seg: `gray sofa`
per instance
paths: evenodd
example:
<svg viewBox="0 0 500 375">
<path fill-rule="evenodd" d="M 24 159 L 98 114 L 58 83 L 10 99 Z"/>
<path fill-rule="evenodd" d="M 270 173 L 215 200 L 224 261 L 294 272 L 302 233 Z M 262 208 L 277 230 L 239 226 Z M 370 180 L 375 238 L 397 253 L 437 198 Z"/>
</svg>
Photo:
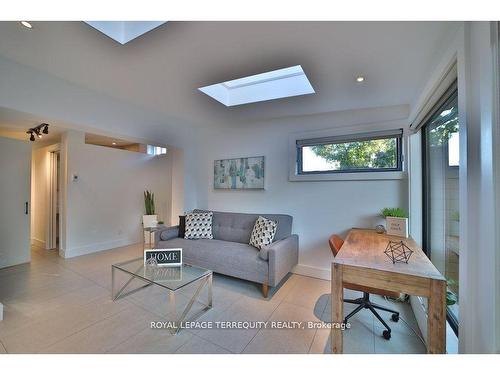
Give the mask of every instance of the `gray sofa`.
<svg viewBox="0 0 500 375">
<path fill-rule="evenodd" d="M 298 235 L 291 234 L 292 222 L 292 217 L 288 215 L 276 214 L 264 214 L 260 215 L 278 222 L 276 235 L 272 244 L 260 250 L 248 244 L 254 224 L 259 214 L 249 214 L 212 211 L 213 215 L 212 229 L 214 239 L 205 239 L 191 240 L 178 237 L 179 233 L 179 226 L 165 227 L 155 232 L 157 248 L 183 248 L 183 262 L 209 269 L 216 273 L 227 275 L 262 284 L 263 295 L 267 298 L 269 286 L 276 287 L 298 262 Z M 194 210 L 194 212 L 206 212 L 203 210 Z"/>
</svg>

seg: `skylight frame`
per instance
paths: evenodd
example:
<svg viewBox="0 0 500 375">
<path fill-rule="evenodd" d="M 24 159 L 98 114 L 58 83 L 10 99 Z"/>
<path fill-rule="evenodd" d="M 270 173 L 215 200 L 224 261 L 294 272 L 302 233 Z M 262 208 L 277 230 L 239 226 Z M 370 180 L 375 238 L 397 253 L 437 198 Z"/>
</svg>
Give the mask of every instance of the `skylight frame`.
<svg viewBox="0 0 500 375">
<path fill-rule="evenodd" d="M 102 33 L 120 44 L 124 45 L 137 38 L 155 29 L 168 21 L 85 21 L 83 22 Z"/>
<path fill-rule="evenodd" d="M 289 67 L 240 78 L 198 88 L 197 89 L 228 107 L 259 102 L 311 94 L 316 93 L 310 82 L 301 65 L 297 65 Z"/>
</svg>

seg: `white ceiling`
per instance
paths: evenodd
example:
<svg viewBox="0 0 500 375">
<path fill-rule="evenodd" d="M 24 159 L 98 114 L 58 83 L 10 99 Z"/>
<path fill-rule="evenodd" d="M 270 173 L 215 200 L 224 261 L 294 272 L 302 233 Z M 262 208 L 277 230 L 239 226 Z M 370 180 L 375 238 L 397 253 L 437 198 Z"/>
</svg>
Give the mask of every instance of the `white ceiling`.
<svg viewBox="0 0 500 375">
<path fill-rule="evenodd" d="M 119 45 L 83 22 L 32 22 L 33 29 L 28 30 L 16 22 L 0 22 L 0 56 L 33 68 L 98 93 L 159 114 L 167 119 L 179 119 L 194 126 L 241 126 L 245 123 L 280 117 L 296 116 L 359 108 L 366 108 L 413 103 L 438 60 L 443 41 L 458 28 L 458 23 L 444 22 L 168 22 L 124 45 Z M 251 104 L 228 108 L 204 95 L 197 88 L 219 82 L 286 67 L 301 64 L 317 94 Z M 363 85 L 356 84 L 355 77 L 361 73 L 367 78 Z"/>
</svg>

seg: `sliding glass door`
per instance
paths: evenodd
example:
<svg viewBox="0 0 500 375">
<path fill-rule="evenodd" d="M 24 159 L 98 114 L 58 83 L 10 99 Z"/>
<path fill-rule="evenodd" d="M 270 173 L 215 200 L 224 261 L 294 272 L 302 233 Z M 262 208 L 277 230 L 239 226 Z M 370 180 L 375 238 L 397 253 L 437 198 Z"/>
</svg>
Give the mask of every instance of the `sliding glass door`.
<svg viewBox="0 0 500 375">
<path fill-rule="evenodd" d="M 423 151 L 423 196 L 424 200 L 423 231 L 424 249 L 433 263 L 448 280 L 448 290 L 453 294 L 449 294 L 448 319 L 453 328 L 457 331 L 458 313 L 459 279 L 458 269 L 460 249 L 459 248 L 459 131 L 457 93 L 456 89 L 450 89 L 440 101 L 437 108 L 422 129 Z M 455 297 L 456 303 L 450 304 Z"/>
</svg>

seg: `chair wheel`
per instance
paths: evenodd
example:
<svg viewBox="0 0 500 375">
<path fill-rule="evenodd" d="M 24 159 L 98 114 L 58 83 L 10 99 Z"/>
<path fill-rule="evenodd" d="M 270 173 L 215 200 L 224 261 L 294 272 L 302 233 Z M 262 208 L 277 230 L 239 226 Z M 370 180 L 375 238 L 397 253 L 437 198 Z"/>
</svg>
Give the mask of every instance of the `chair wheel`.
<svg viewBox="0 0 500 375">
<path fill-rule="evenodd" d="M 392 318 L 391 316 L 392 321 L 397 322 L 399 321 L 399 314 L 394 313 L 393 315 L 392 313 Z"/>
<path fill-rule="evenodd" d="M 384 330 L 383 332 L 383 336 L 386 340 L 390 340 L 391 336 L 391 332 L 387 330 Z"/>
</svg>

